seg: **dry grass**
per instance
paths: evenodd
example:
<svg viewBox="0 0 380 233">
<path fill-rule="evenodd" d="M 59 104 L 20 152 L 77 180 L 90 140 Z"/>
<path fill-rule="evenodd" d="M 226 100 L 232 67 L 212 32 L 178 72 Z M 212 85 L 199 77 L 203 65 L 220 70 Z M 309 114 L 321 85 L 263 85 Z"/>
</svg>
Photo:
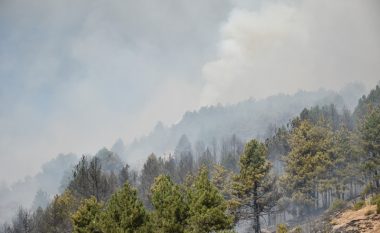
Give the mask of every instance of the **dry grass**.
<svg viewBox="0 0 380 233">
<path fill-rule="evenodd" d="M 376 205 L 369 205 L 357 210 L 349 209 L 338 215 L 330 222 L 333 226 L 333 230 L 342 229 L 342 228 L 349 229 L 356 229 L 364 233 L 380 233 L 380 215 L 376 214 Z"/>
</svg>

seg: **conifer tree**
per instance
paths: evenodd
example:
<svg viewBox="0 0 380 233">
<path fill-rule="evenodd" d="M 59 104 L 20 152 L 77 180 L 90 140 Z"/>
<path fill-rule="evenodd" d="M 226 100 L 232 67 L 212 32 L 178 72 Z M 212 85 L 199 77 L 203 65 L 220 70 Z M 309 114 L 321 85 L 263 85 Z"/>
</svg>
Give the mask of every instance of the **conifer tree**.
<svg viewBox="0 0 380 233">
<path fill-rule="evenodd" d="M 214 157 L 212 155 L 209 149 L 207 148 L 200 156 L 198 159 L 197 164 L 198 162 L 197 167 L 200 168 L 204 166 L 205 166 L 209 169 L 207 170 L 211 170 L 212 167 L 215 162 L 216 162 Z"/>
<path fill-rule="evenodd" d="M 186 219 L 188 214 L 188 207 L 185 201 L 184 194 L 181 192 L 180 187 L 172 182 L 169 176 L 161 175 L 156 178 L 154 183 L 152 187 L 152 194 L 151 201 L 153 205 L 154 209 L 151 215 L 151 223 L 153 227 L 153 231 L 159 233 L 180 233 L 184 232 L 185 224 Z"/>
<path fill-rule="evenodd" d="M 102 231 L 109 233 L 129 233 L 146 232 L 147 216 L 146 212 L 142 203 L 138 198 L 136 189 L 132 188 L 127 181 L 122 188 L 113 194 L 106 207 L 104 213 L 102 217 Z"/>
<path fill-rule="evenodd" d="M 179 180 L 182 184 L 186 179 L 186 177 L 190 174 L 192 174 L 194 167 L 194 161 L 191 143 L 186 135 L 182 135 L 175 149 L 174 154 L 175 158 L 178 162 L 177 172 Z"/>
<path fill-rule="evenodd" d="M 231 195 L 232 191 L 232 179 L 233 173 L 222 166 L 217 164 L 216 163 L 213 167 L 212 176 L 211 180 L 212 182 L 215 186 L 221 193 L 224 197 L 225 199 L 229 199 Z"/>
<path fill-rule="evenodd" d="M 285 173 L 283 177 L 283 186 L 287 194 L 292 200 L 295 207 L 294 211 L 297 216 L 303 216 L 310 208 L 318 207 L 318 193 L 321 192 L 326 200 L 324 206 L 327 207 L 331 201 L 329 195 L 333 185 L 331 181 L 334 163 L 334 153 L 333 134 L 330 129 L 322 124 L 315 126 L 307 121 L 300 121 L 291 133 L 289 141 L 291 150 L 286 159 L 286 164 Z"/>
<path fill-rule="evenodd" d="M 73 223 L 73 232 L 76 233 L 102 233 L 101 228 L 101 223 L 100 225 L 101 218 L 100 216 L 102 208 L 102 205 L 98 203 L 95 197 L 90 197 L 92 198 L 86 199 L 81 203 L 81 204 L 77 211 L 71 216 Z"/>
<path fill-rule="evenodd" d="M 245 145 L 244 152 L 240 159 L 240 173 L 235 177 L 234 188 L 236 197 L 240 207 L 243 209 L 248 209 L 248 213 L 240 212 L 242 218 L 245 215 L 253 216 L 253 231 L 256 233 L 260 233 L 260 215 L 268 204 L 267 201 L 270 193 L 269 178 L 270 164 L 267 159 L 267 150 L 265 145 L 255 140 L 251 140 Z"/>
<path fill-rule="evenodd" d="M 208 177 L 208 170 L 204 167 L 200 169 L 200 170 L 198 175 L 189 190 L 189 216 L 187 220 L 187 226 L 185 230 L 186 233 L 208 233 L 231 228 L 232 221 L 232 217 L 227 212 L 227 206 L 226 202 L 215 186 L 211 182 Z"/>
<path fill-rule="evenodd" d="M 51 204 L 47 208 L 45 212 L 44 219 L 46 224 L 44 224 L 44 229 L 42 229 L 42 232 L 57 233 L 68 232 L 72 232 L 72 224 L 70 216 L 75 210 L 78 205 L 73 195 L 69 191 L 65 191 L 63 194 L 55 196 Z"/>
<path fill-rule="evenodd" d="M 128 181 L 130 177 L 129 176 L 129 166 L 127 163 L 120 171 L 118 176 L 119 180 L 119 186 L 123 186 L 125 182 L 127 182 Z"/>
<path fill-rule="evenodd" d="M 139 193 L 145 206 L 149 208 L 151 208 L 151 204 L 149 198 L 150 193 L 150 189 L 156 177 L 159 176 L 162 171 L 162 168 L 160 163 L 155 154 L 151 154 L 145 163 L 141 172 L 141 182 L 139 188 Z"/>
<path fill-rule="evenodd" d="M 380 107 L 376 107 L 372 112 L 371 111 L 365 119 L 360 128 L 361 135 L 362 141 L 362 146 L 364 150 L 366 155 L 364 161 L 365 168 L 365 172 L 369 178 L 372 185 L 378 189 L 380 188 Z"/>
<path fill-rule="evenodd" d="M 36 194 L 33 201 L 32 208 L 34 210 L 38 209 L 40 207 L 44 209 L 45 208 L 46 208 L 49 203 L 49 197 L 47 193 L 40 189 L 39 189 Z"/>
<path fill-rule="evenodd" d="M 331 177 L 332 181 L 335 186 L 336 197 L 340 199 L 344 199 L 345 190 L 349 190 L 349 196 L 351 199 L 354 195 L 353 190 L 353 185 L 357 184 L 362 182 L 360 178 L 361 178 L 360 159 L 361 152 L 357 137 L 353 132 L 349 131 L 346 126 L 342 126 L 334 135 L 334 157 L 332 161 L 333 165 L 333 173 Z"/>
</svg>

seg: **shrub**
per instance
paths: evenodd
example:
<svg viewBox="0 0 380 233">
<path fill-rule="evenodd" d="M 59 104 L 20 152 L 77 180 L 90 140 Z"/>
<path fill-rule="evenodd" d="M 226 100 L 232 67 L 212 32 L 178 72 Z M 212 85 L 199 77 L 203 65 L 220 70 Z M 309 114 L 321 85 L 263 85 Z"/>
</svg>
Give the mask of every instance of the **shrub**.
<svg viewBox="0 0 380 233">
<path fill-rule="evenodd" d="M 371 205 L 375 205 L 379 202 L 377 201 L 380 201 L 380 194 L 378 194 L 374 196 L 371 198 Z"/>
<path fill-rule="evenodd" d="M 371 184 L 367 184 L 361 194 L 362 198 L 363 198 L 367 195 L 371 194 L 371 193 L 375 192 L 375 187 L 370 183 Z"/>
<path fill-rule="evenodd" d="M 338 211 L 342 209 L 346 206 L 346 202 L 344 200 L 338 199 L 334 201 L 330 206 L 329 210 L 330 212 L 334 212 Z"/>
<path fill-rule="evenodd" d="M 287 227 L 285 224 L 278 224 L 276 228 L 276 233 L 287 233 L 288 232 Z"/>
<path fill-rule="evenodd" d="M 362 208 L 365 204 L 364 200 L 359 200 L 361 201 L 356 202 L 353 207 L 354 210 L 358 210 Z"/>
<path fill-rule="evenodd" d="M 378 194 L 373 197 L 372 198 L 370 203 L 371 205 L 375 205 L 377 206 L 376 213 L 379 214 L 380 214 L 380 194 Z"/>
<path fill-rule="evenodd" d="M 293 233 L 302 233 L 302 228 L 299 226 L 297 226 L 293 231 Z"/>
</svg>

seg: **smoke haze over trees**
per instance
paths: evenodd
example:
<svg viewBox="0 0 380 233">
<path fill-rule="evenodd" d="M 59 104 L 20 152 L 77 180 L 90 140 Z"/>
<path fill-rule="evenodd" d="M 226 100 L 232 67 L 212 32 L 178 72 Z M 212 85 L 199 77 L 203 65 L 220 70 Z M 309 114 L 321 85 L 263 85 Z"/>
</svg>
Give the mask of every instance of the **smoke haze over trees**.
<svg viewBox="0 0 380 233">
<path fill-rule="evenodd" d="M 112 231 L 155 232 L 244 232 L 245 225 L 257 233 L 262 229 L 285 229 L 307 221 L 340 204 L 363 198 L 375 198 L 380 189 L 379 171 L 380 79 L 380 2 L 376 0 L 283 0 L 212 0 L 208 1 L 164 0 L 160 1 L 104 0 L 57 1 L 0 0 L 0 207 L 0 233 L 31 232 L 108 232 Z"/>
<path fill-rule="evenodd" d="M 0 104 L 5 107 L 0 111 L 0 164 L 15 164 L 19 161 L 28 161 L 18 165 L 20 169 L 10 169 L 6 166 L 0 169 L 0 178 L 12 183 L 27 175 L 38 174 L 41 165 L 59 153 L 95 154 L 102 146 L 110 147 L 117 138 L 122 138 L 127 145 L 135 138 L 148 134 L 159 119 L 168 126 L 178 121 L 186 111 L 192 111 L 208 105 L 232 104 L 251 98 L 259 100 L 278 93 L 293 94 L 299 90 L 314 91 L 322 87 L 337 91 L 346 83 L 361 81 L 368 88 L 373 87 L 378 81 L 380 58 L 379 0 L 336 0 L 333 4 L 329 1 L 291 0 L 280 1 L 270 0 L 214 0 L 208 1 L 164 0 L 159 2 L 122 0 L 82 0 L 78 2 L 35 0 L 1 0 L 0 5 L 0 81 Z"/>
</svg>

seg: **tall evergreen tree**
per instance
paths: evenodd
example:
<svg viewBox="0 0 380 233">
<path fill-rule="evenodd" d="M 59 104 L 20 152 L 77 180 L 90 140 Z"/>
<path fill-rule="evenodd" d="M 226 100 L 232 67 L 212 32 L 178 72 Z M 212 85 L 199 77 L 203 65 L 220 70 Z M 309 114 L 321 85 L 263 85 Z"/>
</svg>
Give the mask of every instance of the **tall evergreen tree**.
<svg viewBox="0 0 380 233">
<path fill-rule="evenodd" d="M 113 194 L 106 207 L 104 213 L 102 217 L 102 231 L 109 233 L 135 233 L 146 232 L 147 230 L 146 226 L 147 222 L 147 214 L 142 203 L 138 198 L 136 189 L 132 188 L 127 181 L 122 188 Z"/>
<path fill-rule="evenodd" d="M 49 203 L 49 197 L 47 193 L 40 189 L 39 189 L 36 194 L 33 201 L 32 208 L 34 210 L 38 209 L 39 207 L 44 208 L 46 208 Z"/>
<path fill-rule="evenodd" d="M 129 181 L 129 166 L 127 163 L 120 171 L 118 176 L 119 180 L 119 186 L 123 186 L 125 182 Z"/>
<path fill-rule="evenodd" d="M 102 205 L 98 203 L 95 197 L 91 197 L 91 198 L 84 200 L 81 204 L 76 212 L 71 216 L 73 223 L 73 232 L 76 233 L 102 233 L 101 226 L 101 218 L 100 213 L 101 215 Z"/>
<path fill-rule="evenodd" d="M 268 194 L 272 190 L 268 190 L 269 171 L 271 166 L 267 158 L 267 150 L 265 145 L 255 140 L 251 140 L 245 145 L 244 152 L 240 159 L 240 173 L 235 177 L 234 188 L 236 197 L 240 207 L 242 210 L 240 213 L 241 217 L 245 218 L 245 215 L 253 216 L 253 232 L 258 233 L 261 231 L 260 226 L 260 216 L 261 214 L 269 203 L 266 202 Z M 247 209 L 248 213 L 243 211 Z"/>
<path fill-rule="evenodd" d="M 13 220 L 13 232 L 11 233 L 32 233 L 34 225 L 33 226 L 33 221 L 32 214 L 27 210 L 21 207 L 18 210 L 16 217 Z"/>
<path fill-rule="evenodd" d="M 150 193 L 150 189 L 153 183 L 154 183 L 154 179 L 161 174 L 162 170 L 161 164 L 157 158 L 154 154 L 151 154 L 145 163 L 141 172 L 139 191 L 141 193 L 139 193 L 145 206 L 151 208 L 150 197 L 149 199 Z"/>
<path fill-rule="evenodd" d="M 326 195 L 329 195 L 332 188 L 331 178 L 333 169 L 334 148 L 333 139 L 333 133 L 328 127 L 321 125 L 314 126 L 307 121 L 300 121 L 292 131 L 290 137 L 289 142 L 291 150 L 286 159 L 286 164 L 285 173 L 283 177 L 283 186 L 287 194 L 292 200 L 295 207 L 294 211 L 297 216 L 303 216 L 310 208 L 318 207 L 318 194 L 321 192 Z M 332 200 L 327 196 L 328 200 L 326 204 L 327 207 Z"/>
<path fill-rule="evenodd" d="M 208 233 L 231 228 L 232 221 L 232 217 L 227 212 L 227 203 L 217 189 L 208 178 L 208 170 L 204 167 L 200 169 L 200 170 L 198 175 L 189 190 L 189 217 L 187 220 L 187 227 L 185 230 L 186 233 Z"/>
<path fill-rule="evenodd" d="M 73 176 L 67 188 L 78 198 L 82 199 L 81 198 L 85 199 L 94 196 L 99 200 L 104 200 L 108 199 L 109 195 L 109 188 L 108 179 L 107 175 L 102 172 L 102 167 L 99 158 L 95 157 L 91 159 L 83 155 L 79 163 L 75 167 L 73 172 Z"/>
<path fill-rule="evenodd" d="M 188 213 L 188 207 L 183 192 L 181 192 L 180 187 L 172 182 L 169 176 L 161 175 L 156 178 L 154 183 L 152 187 L 152 194 L 151 201 L 155 210 L 151 214 L 151 222 L 153 226 L 153 231 L 159 233 L 180 233 L 184 232 L 187 217 Z"/>
<path fill-rule="evenodd" d="M 77 206 L 77 202 L 74 196 L 69 191 L 65 191 L 63 194 L 55 196 L 51 204 L 47 208 L 44 215 L 44 219 L 45 223 L 44 227 L 40 232 L 58 233 L 67 232 L 72 232 L 72 224 L 70 216 L 74 213 Z"/>
<path fill-rule="evenodd" d="M 192 174 L 192 173 L 194 169 L 194 161 L 192 147 L 190 142 L 186 135 L 182 135 L 175 149 L 174 154 L 176 160 L 178 161 L 177 172 L 179 180 L 182 184 L 186 179 L 187 175 Z"/>
<path fill-rule="evenodd" d="M 359 141 L 356 135 L 352 132 L 344 125 L 338 130 L 334 133 L 334 155 L 332 159 L 332 173 L 330 178 L 332 182 L 335 186 L 336 197 L 340 199 L 345 199 L 344 195 L 346 190 L 349 190 L 349 197 L 352 198 L 354 194 L 353 186 L 357 184 L 362 184 L 361 173 L 360 160 L 361 150 Z"/>
<path fill-rule="evenodd" d="M 376 107 L 372 112 L 371 111 L 365 119 L 360 128 L 361 135 L 363 148 L 366 154 L 364 162 L 365 166 L 365 172 L 369 178 L 371 183 L 378 189 L 380 188 L 380 107 Z"/>
<path fill-rule="evenodd" d="M 211 170 L 213 166 L 216 162 L 216 160 L 212 155 L 209 149 L 207 148 L 201 155 L 198 159 L 197 164 L 198 169 L 202 167 L 202 166 L 206 166 L 208 170 Z"/>
</svg>

